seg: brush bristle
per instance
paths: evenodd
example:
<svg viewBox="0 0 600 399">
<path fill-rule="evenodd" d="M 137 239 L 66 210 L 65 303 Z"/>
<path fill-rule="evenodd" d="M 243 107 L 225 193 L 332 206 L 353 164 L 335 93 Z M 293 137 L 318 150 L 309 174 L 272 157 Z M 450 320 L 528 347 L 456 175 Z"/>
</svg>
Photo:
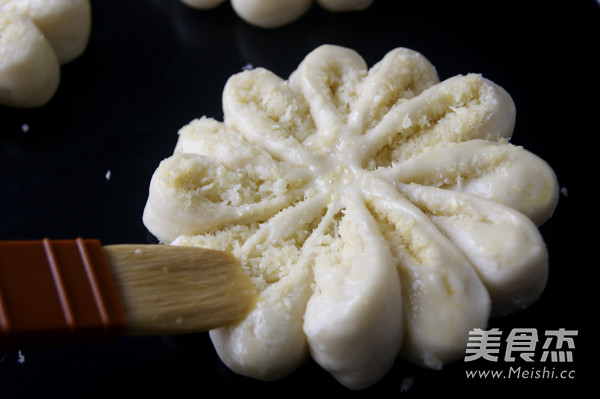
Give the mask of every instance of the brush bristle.
<svg viewBox="0 0 600 399">
<path fill-rule="evenodd" d="M 230 254 L 226 252 L 201 248 L 158 245 L 119 245 L 105 246 L 104 251 L 120 295 L 127 319 L 127 334 L 148 334 L 165 335 L 205 331 L 235 322 L 243 318 L 255 304 L 257 294 L 254 285 L 242 270 L 238 260 Z"/>
</svg>

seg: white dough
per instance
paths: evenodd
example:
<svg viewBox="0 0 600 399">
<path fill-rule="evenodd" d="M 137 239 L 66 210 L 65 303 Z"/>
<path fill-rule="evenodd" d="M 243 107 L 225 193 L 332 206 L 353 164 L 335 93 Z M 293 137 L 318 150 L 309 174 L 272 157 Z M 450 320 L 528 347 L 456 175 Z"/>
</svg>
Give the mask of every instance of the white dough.
<svg viewBox="0 0 600 399">
<path fill-rule="evenodd" d="M 306 13 L 313 4 L 313 0 L 294 0 L 290 1 L 274 0 L 231 0 L 231 5 L 238 16 L 250 24 L 263 28 L 277 28 L 288 24 L 296 20 Z M 330 11 L 337 12 L 362 10 L 370 6 L 373 0 L 317 0 L 317 4 Z M 180 0 L 185 4 L 191 7 L 199 9 L 210 9 L 222 4 L 225 0 Z"/>
<path fill-rule="evenodd" d="M 291 2 L 287 2 L 268 0 L 231 0 L 232 7 L 241 18 L 250 23 L 265 28 L 275 28 L 289 23 L 297 19 L 305 13 L 309 9 L 312 4 L 312 0 L 298 0 Z"/>
<path fill-rule="evenodd" d="M 56 92 L 60 81 L 60 65 L 67 63 L 80 56 L 87 46 L 91 29 L 91 8 L 89 0 L 0 0 L 0 15 L 2 19 L 0 26 L 0 104 L 15 107 L 38 107 L 46 104 Z"/>
<path fill-rule="evenodd" d="M 60 65 L 55 53 L 46 39 L 33 22 L 24 16 L 0 11 L 0 104 L 16 107 L 35 107 L 43 105 L 51 99 L 57 89 L 60 78 Z"/>
<path fill-rule="evenodd" d="M 91 8 L 89 0 L 0 0 L 0 10 L 23 14 L 33 21 L 51 44 L 61 64 L 65 64 L 80 56 L 87 46 L 91 29 Z"/>
<path fill-rule="evenodd" d="M 537 227 L 551 216 L 557 201 L 558 185 L 551 167 L 535 155 L 509 143 L 514 126 L 516 108 L 509 94 L 496 84 L 475 73 L 439 81 L 435 68 L 420 53 L 402 48 L 392 50 L 370 69 L 358 53 L 343 47 L 324 45 L 309 53 L 287 80 L 263 68 L 246 70 L 229 78 L 223 93 L 224 122 L 202 117 L 181 128 L 174 154 L 159 165 L 152 179 L 143 222 L 164 243 L 207 247 L 233 252 L 261 293 L 257 307 L 240 323 L 211 331 L 211 338 L 222 361 L 237 373 L 269 381 L 291 373 L 309 355 L 343 385 L 357 390 L 374 384 L 386 374 L 398 355 L 424 367 L 438 369 L 463 357 L 470 329 L 485 328 L 490 314 L 514 312 L 533 303 L 544 292 L 548 263 L 546 248 Z"/>
</svg>

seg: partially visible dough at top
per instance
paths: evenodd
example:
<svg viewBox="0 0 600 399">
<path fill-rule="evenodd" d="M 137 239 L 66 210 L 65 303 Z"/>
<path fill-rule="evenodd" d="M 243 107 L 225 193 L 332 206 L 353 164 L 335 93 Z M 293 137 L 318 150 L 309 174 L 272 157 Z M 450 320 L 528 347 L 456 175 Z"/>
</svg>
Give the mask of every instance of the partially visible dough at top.
<svg viewBox="0 0 600 399">
<path fill-rule="evenodd" d="M 292 2 L 288 1 L 283 2 L 279 0 L 231 0 L 231 4 L 237 15 L 247 22 L 253 25 L 264 28 L 277 28 L 292 22 L 300 18 L 303 14 L 307 12 L 313 3 L 313 0 L 297 0 Z M 356 11 L 365 9 L 370 6 L 373 0 L 314 0 L 321 6 L 326 9 L 333 12 Z M 209 9 L 218 6 L 226 0 L 180 0 L 187 5 L 199 9 Z"/>
</svg>

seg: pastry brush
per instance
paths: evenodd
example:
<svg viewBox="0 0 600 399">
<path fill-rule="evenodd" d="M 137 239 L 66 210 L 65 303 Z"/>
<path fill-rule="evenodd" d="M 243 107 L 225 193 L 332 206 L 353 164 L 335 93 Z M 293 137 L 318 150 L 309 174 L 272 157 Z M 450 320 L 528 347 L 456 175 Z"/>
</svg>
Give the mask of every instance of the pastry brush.
<svg viewBox="0 0 600 399">
<path fill-rule="evenodd" d="M 98 344 L 115 340 L 123 334 L 140 335 L 167 335 L 200 332 L 232 323 L 240 319 L 254 306 L 257 294 L 254 286 L 242 269 L 237 259 L 228 252 L 203 248 L 163 245 L 141 245 L 131 244 L 102 246 L 99 240 L 79 238 L 72 240 L 0 241 L 0 350 L 35 347 L 70 346 L 80 344 Z"/>
</svg>

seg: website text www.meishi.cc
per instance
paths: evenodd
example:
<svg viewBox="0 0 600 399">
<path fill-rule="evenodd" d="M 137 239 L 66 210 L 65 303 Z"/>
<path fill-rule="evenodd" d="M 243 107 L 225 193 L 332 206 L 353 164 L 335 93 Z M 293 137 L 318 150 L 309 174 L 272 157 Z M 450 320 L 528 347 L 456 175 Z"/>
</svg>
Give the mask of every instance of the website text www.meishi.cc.
<svg viewBox="0 0 600 399">
<path fill-rule="evenodd" d="M 540 367 L 527 368 L 522 366 L 509 366 L 508 369 L 481 369 L 465 370 L 465 374 L 468 379 L 534 379 L 539 380 L 546 379 L 575 380 L 575 369 L 558 369 L 554 367 L 550 368 L 546 366 Z"/>
<path fill-rule="evenodd" d="M 569 330 L 562 328 L 540 332 L 534 328 L 514 328 L 505 336 L 501 330 L 495 328 L 488 330 L 474 329 L 470 331 L 464 361 L 469 366 L 465 370 L 466 379 L 519 379 L 542 380 L 574 380 L 576 376 L 574 361 L 575 339 L 578 334 L 578 330 Z M 493 364 L 494 367 L 486 367 L 485 364 Z"/>
</svg>

